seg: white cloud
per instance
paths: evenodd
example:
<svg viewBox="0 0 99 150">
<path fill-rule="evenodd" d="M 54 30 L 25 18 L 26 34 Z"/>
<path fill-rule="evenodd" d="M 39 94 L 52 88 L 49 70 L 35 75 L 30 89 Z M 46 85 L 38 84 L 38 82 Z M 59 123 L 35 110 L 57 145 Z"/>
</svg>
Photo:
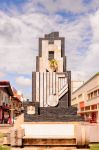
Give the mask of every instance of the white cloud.
<svg viewBox="0 0 99 150">
<path fill-rule="evenodd" d="M 82 13 L 86 13 L 90 11 L 96 11 L 99 7 L 99 0 L 92 0 L 88 2 L 85 1 L 84 3 L 84 0 L 75 0 L 77 1 L 71 0 L 49 0 L 51 1 L 47 0 L 27 0 L 26 5 L 24 5 L 23 10 L 29 12 L 27 13 L 31 12 L 33 13 L 35 12 L 50 13 L 50 14 L 55 13 L 61 11 L 59 12 L 64 12 L 68 13 L 68 12 L 76 14 Z"/>
<path fill-rule="evenodd" d="M 4 77 L 6 74 L 4 72 L 0 71 L 0 78 Z"/>
<path fill-rule="evenodd" d="M 76 13 L 80 13 L 85 11 L 86 9 L 86 7 L 84 5 L 82 0 L 75 0 L 77 1 L 71 0 L 49 0 L 51 1 L 47 0 L 39 0 L 33 1 L 35 0 L 29 0 L 26 4 L 24 8 L 26 10 L 29 12 L 38 12 L 36 11 L 41 12 L 47 12 L 53 14 L 51 13 L 55 13 L 59 11 L 64 11 Z"/>
<path fill-rule="evenodd" d="M 97 72 L 99 72 L 99 21 L 98 23 L 99 17 L 99 9 L 95 14 L 91 15 L 90 16 L 90 22 L 92 29 L 92 38 L 91 43 L 88 50 L 86 54 L 86 56 L 81 67 L 81 69 L 85 72 L 86 72 L 87 75 L 94 74 Z"/>
<path fill-rule="evenodd" d="M 76 2 L 73 0 L 63 1 L 65 0 L 50 1 L 44 0 L 38 1 L 40 0 L 34 1 L 33 0 L 23 5 L 24 11 L 24 13 L 20 13 L 15 10 L 11 11 L 9 16 L 5 11 L 5 13 L 1 11 L 0 12 L 0 68 L 8 72 L 13 72 L 25 74 L 31 74 L 32 70 L 35 70 L 35 62 L 36 64 L 35 58 L 38 53 L 38 38 L 44 36 L 44 34 L 54 31 L 59 31 L 61 36 L 65 36 L 66 45 L 66 49 L 67 63 L 68 69 L 73 71 L 74 75 L 72 75 L 76 78 L 80 76 L 82 79 L 86 79 L 86 74 L 93 73 L 97 71 L 98 71 L 98 61 L 99 51 L 98 53 L 99 41 L 99 31 L 98 33 L 99 28 L 99 24 L 97 20 L 99 20 L 99 13 L 98 11 L 94 14 L 89 15 L 89 14 L 83 16 L 78 18 L 78 20 L 73 20 L 75 21 L 70 22 L 65 18 L 59 15 L 53 14 L 47 14 L 43 12 L 46 10 L 49 12 L 54 12 L 62 10 L 69 12 L 79 13 L 87 10 L 89 6 L 88 5 L 87 9 L 81 0 L 77 0 Z M 41 8 L 36 4 L 40 2 L 43 6 Z M 90 7 L 91 7 L 92 3 L 89 3 Z M 45 10 L 42 8 L 45 7 Z M 21 80 L 23 80 L 22 77 Z"/>
<path fill-rule="evenodd" d="M 32 82 L 29 78 L 25 78 L 24 76 L 20 76 L 16 78 L 16 83 L 20 86 L 26 87 L 31 86 Z"/>
<path fill-rule="evenodd" d="M 69 23 L 67 20 L 63 22 L 65 23 L 60 24 L 59 22 L 62 18 L 59 16 L 58 15 L 54 17 L 38 13 L 28 14 L 23 14 L 11 16 L 11 17 L 6 14 L 2 13 L 0 13 L 1 16 L 0 21 L 0 68 L 6 70 L 4 71 L 22 73 L 29 73 L 29 75 L 34 68 L 35 71 L 35 58 L 38 52 L 37 53 L 38 43 L 38 39 L 40 36 L 44 36 L 45 33 L 48 33 L 52 31 L 56 31 L 59 30 L 62 35 L 65 36 L 66 36 L 66 44 L 71 52 L 72 54 L 72 50 L 75 49 L 75 52 L 81 43 L 81 37 L 80 35 L 83 28 L 84 24 L 79 22 L 79 21 L 73 23 Z M 70 46 L 73 45 L 73 48 Z"/>
</svg>

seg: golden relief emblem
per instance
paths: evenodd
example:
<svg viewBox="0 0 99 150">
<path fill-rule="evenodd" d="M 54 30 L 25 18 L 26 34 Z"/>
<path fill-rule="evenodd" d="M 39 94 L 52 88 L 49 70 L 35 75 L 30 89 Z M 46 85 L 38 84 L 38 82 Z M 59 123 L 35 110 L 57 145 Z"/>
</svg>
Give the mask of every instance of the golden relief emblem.
<svg viewBox="0 0 99 150">
<path fill-rule="evenodd" d="M 53 59 L 49 61 L 49 65 L 50 67 L 53 71 L 57 71 L 58 69 L 58 64 L 56 60 L 54 59 Z"/>
</svg>

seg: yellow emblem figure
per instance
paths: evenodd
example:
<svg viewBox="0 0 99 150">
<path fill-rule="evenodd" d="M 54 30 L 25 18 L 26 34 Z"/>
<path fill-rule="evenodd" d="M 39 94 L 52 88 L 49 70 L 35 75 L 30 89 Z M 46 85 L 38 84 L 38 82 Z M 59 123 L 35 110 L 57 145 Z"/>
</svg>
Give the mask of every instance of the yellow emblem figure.
<svg viewBox="0 0 99 150">
<path fill-rule="evenodd" d="M 57 71 L 58 69 L 58 64 L 56 60 L 54 59 L 53 59 L 49 61 L 50 68 L 54 71 Z"/>
</svg>

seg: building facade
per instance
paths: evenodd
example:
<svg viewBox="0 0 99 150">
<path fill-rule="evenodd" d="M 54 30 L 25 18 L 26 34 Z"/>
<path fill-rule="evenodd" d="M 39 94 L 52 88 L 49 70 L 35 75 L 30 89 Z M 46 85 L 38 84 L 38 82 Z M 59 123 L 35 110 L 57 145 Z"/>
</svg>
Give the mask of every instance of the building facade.
<svg viewBox="0 0 99 150">
<path fill-rule="evenodd" d="M 7 81 L 0 81 L 0 123 L 8 123 L 8 119 L 9 121 L 11 117 L 11 109 L 10 111 L 11 107 L 11 104 L 13 93 L 10 83 Z"/>
<path fill-rule="evenodd" d="M 96 123 L 94 122 L 99 122 L 99 73 L 97 73 L 80 87 L 72 93 L 72 105 L 78 108 L 78 114 L 82 115 L 83 117 L 84 115 L 85 121 L 93 122 Z"/>
<path fill-rule="evenodd" d="M 12 87 L 11 86 L 9 81 L 0 81 L 0 122 L 1 124 L 5 124 L 7 123 L 11 124 L 13 123 L 13 119 L 15 115 L 16 116 L 21 113 L 21 109 L 22 103 L 20 99 L 20 98 L 16 92 L 16 95 Z"/>
<path fill-rule="evenodd" d="M 14 88 L 13 87 L 13 92 L 12 103 L 12 107 L 14 112 L 13 113 L 15 117 L 19 115 L 21 112 L 22 105 L 22 101 L 23 95 L 18 93 L 18 91 Z"/>
</svg>

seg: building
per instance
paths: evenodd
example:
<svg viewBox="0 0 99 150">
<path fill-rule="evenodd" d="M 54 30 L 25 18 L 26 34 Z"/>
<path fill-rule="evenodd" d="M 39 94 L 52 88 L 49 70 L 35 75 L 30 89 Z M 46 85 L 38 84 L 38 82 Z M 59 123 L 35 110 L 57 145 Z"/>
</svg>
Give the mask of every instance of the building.
<svg viewBox="0 0 99 150">
<path fill-rule="evenodd" d="M 22 94 L 18 94 L 20 93 L 14 88 L 13 89 L 13 95 L 12 100 L 13 98 L 12 102 L 13 108 L 14 113 L 13 111 L 15 117 L 21 113 L 22 101 L 23 94 L 22 96 Z"/>
<path fill-rule="evenodd" d="M 72 81 L 71 82 L 71 92 L 73 92 L 78 89 L 78 88 L 84 84 L 84 81 L 80 81 L 74 80 Z"/>
<path fill-rule="evenodd" d="M 10 108 L 11 110 L 11 104 L 13 93 L 11 86 L 9 81 L 0 81 L 0 123 L 7 123 L 8 121 L 9 116 L 10 117 L 11 112 Z"/>
<path fill-rule="evenodd" d="M 76 90 L 72 93 L 72 105 L 78 108 L 78 114 L 82 115 L 82 117 L 83 115 L 86 121 L 95 122 L 99 122 L 99 73 L 97 73 L 81 86 Z"/>
<path fill-rule="evenodd" d="M 21 108 L 22 104 L 21 99 L 22 96 L 17 94 L 17 91 L 15 92 L 14 88 L 12 88 L 9 81 L 0 81 L 0 123 L 13 123 L 13 117 L 16 116 L 21 113 Z"/>
</svg>

